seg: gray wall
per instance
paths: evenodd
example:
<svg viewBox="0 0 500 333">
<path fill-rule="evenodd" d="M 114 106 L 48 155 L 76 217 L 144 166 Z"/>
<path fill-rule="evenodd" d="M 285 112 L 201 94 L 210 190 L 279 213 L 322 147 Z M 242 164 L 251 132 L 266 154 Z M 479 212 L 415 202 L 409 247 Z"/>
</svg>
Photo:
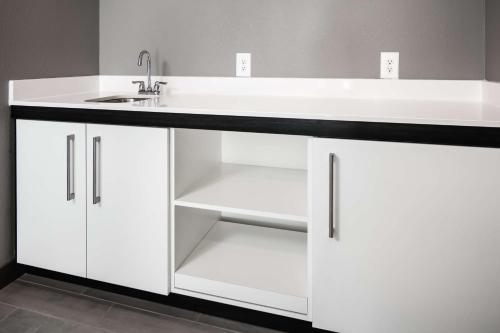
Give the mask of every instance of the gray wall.
<svg viewBox="0 0 500 333">
<path fill-rule="evenodd" d="M 89 75 L 99 74 L 99 0 L 0 0 L 0 267 L 11 260 L 14 254 L 13 249 L 12 235 L 10 185 L 13 180 L 11 176 L 9 149 L 10 115 L 8 105 L 8 79 L 15 79 L 64 76 Z"/>
<path fill-rule="evenodd" d="M 500 82 L 500 0 L 486 0 L 486 6 L 487 10 L 486 17 L 486 79 L 492 81 L 496 81 Z"/>
<path fill-rule="evenodd" d="M 335 77 L 376 78 L 379 74 L 379 51 L 401 51 L 401 77 L 411 79 L 484 79 L 484 0 L 202 0 L 101 0 L 100 74 L 133 74 L 144 73 L 135 64 L 138 52 L 144 48 L 150 50 L 153 56 L 155 73 L 165 75 L 234 76 L 235 52 L 252 52 L 253 76 L 270 77 Z"/>
</svg>

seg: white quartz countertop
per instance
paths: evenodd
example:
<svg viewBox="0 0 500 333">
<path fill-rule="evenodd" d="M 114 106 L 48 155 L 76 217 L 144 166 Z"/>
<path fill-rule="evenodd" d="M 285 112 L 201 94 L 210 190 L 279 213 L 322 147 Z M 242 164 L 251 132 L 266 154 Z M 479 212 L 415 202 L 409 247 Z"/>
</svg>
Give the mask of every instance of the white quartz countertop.
<svg viewBox="0 0 500 333">
<path fill-rule="evenodd" d="M 349 98 L 321 96 L 273 96 L 240 94 L 180 93 L 169 91 L 160 96 L 140 96 L 149 98 L 148 100 L 131 103 L 114 103 L 86 102 L 86 100 L 110 96 L 139 96 L 125 91 L 95 91 L 93 92 L 75 92 L 61 95 L 11 98 L 10 104 L 28 106 L 129 111 L 215 115 L 226 115 L 248 117 L 264 117 L 374 122 L 445 125 L 492 127 L 500 127 L 500 107 L 480 100 L 440 100 L 420 98 Z"/>
</svg>

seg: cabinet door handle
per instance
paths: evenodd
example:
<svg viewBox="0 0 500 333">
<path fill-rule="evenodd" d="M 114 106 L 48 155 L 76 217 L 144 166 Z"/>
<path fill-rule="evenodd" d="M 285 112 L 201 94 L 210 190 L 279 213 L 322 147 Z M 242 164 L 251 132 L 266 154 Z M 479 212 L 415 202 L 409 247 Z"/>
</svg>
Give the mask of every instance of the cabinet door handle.
<svg viewBox="0 0 500 333">
<path fill-rule="evenodd" d="M 71 201 L 71 200 L 75 199 L 74 182 L 74 160 L 75 150 L 74 152 L 75 144 L 75 135 L 73 134 L 67 136 L 67 147 L 66 145 L 67 151 L 67 201 Z"/>
<path fill-rule="evenodd" d="M 101 201 L 100 190 L 100 184 L 99 180 L 100 176 L 100 171 L 98 175 L 98 157 L 99 159 L 99 165 L 100 163 L 100 149 L 101 137 L 94 137 L 93 140 L 93 203 L 94 205 L 100 202 Z M 97 147 L 99 144 L 99 155 L 97 152 Z M 99 187 L 99 196 L 98 193 L 98 185 Z"/>
<path fill-rule="evenodd" d="M 335 154 L 331 153 L 329 156 L 329 238 L 334 238 L 336 229 L 336 221 L 335 210 L 336 202 L 335 204 L 336 199 L 335 194 Z"/>
</svg>

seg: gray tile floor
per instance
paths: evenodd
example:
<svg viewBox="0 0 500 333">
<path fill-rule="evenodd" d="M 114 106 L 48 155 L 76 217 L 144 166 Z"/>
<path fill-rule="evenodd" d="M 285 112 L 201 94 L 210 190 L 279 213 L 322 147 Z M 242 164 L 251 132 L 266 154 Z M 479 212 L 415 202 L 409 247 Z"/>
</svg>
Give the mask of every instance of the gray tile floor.
<svg viewBox="0 0 500 333">
<path fill-rule="evenodd" d="M 0 333 L 60 333 L 64 332 L 79 333 L 87 333 L 91 332 L 102 333 L 168 332 L 191 333 L 217 333 L 240 332 L 270 333 L 277 332 L 259 327 L 206 315 L 165 305 L 133 298 L 31 275 L 26 274 L 0 291 Z"/>
</svg>

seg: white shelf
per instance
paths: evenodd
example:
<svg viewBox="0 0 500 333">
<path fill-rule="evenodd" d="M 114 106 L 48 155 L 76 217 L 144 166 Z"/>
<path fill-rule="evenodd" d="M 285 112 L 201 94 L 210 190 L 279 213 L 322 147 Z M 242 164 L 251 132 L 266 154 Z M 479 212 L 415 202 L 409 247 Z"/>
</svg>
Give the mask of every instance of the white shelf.
<svg viewBox="0 0 500 333">
<path fill-rule="evenodd" d="M 303 170 L 222 163 L 220 167 L 206 178 L 200 185 L 179 198 L 174 203 L 179 206 L 203 209 L 219 210 L 224 212 L 302 222 L 307 222 L 307 172 Z"/>
<path fill-rule="evenodd" d="M 303 314 L 307 314 L 308 309 L 306 261 L 307 247 L 307 237 L 305 233 L 225 222 L 217 222 L 176 272 L 174 278 L 175 287 L 182 289 L 225 298 Z"/>
</svg>

